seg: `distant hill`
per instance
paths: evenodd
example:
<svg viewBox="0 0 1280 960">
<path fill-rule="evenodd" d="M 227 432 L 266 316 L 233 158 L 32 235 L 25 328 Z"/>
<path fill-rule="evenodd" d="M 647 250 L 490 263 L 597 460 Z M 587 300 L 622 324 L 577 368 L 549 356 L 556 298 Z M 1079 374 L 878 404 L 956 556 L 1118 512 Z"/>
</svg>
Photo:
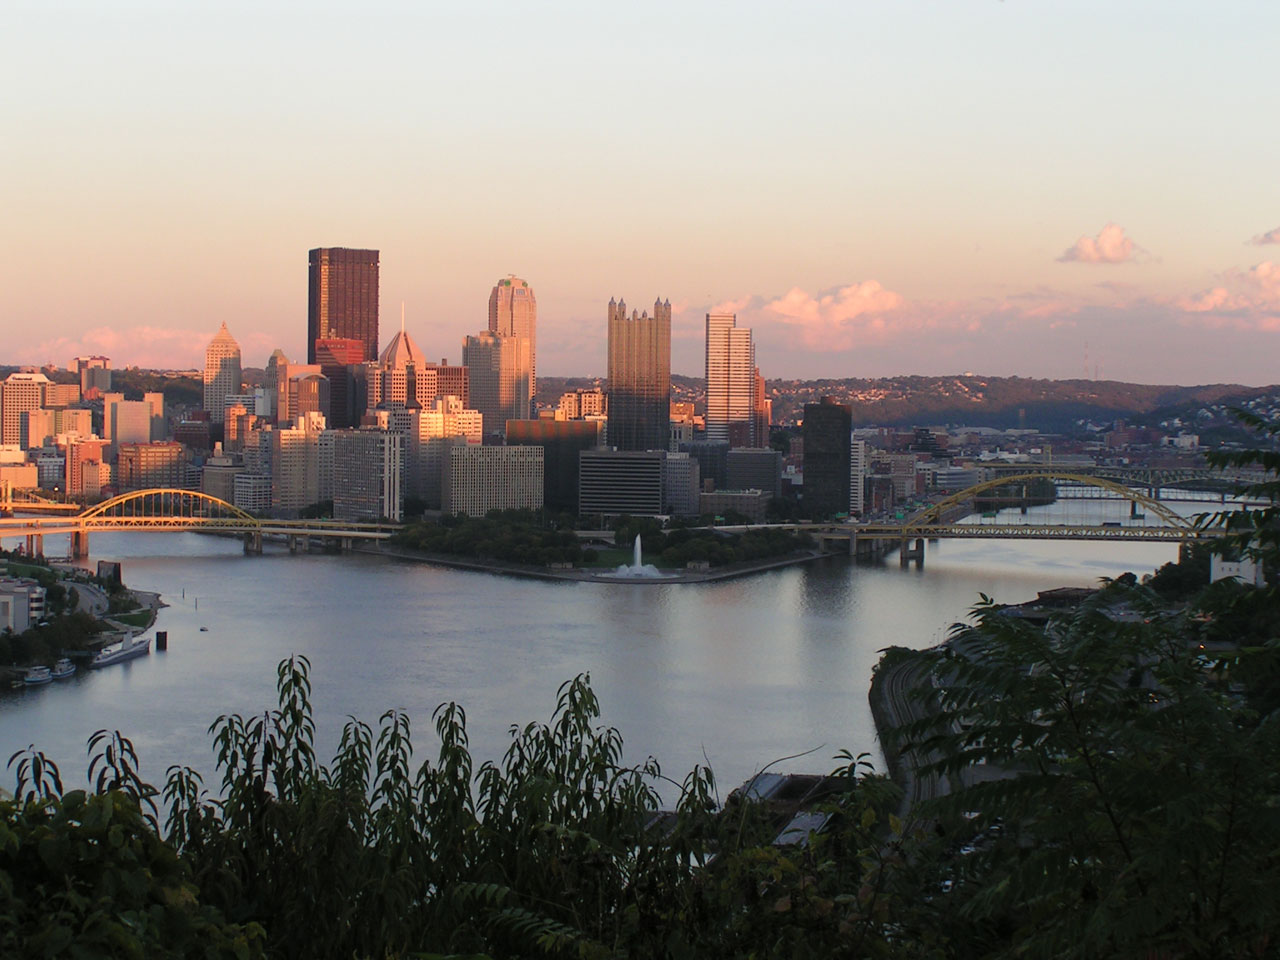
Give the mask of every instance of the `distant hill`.
<svg viewBox="0 0 1280 960">
<path fill-rule="evenodd" d="M 770 379 L 765 383 L 773 402 L 773 422 L 786 425 L 802 419 L 803 406 L 829 395 L 852 407 L 854 426 L 966 425 L 1011 428 L 1022 426 L 1053 432 L 1071 432 L 1081 420 L 1102 423 L 1118 419 L 1152 422 L 1174 418 L 1191 419 L 1199 409 L 1254 404 L 1261 398 L 1280 394 L 1280 386 L 1259 388 L 1230 383 L 1191 386 L 1138 384 L 1112 381 L 1031 379 L 1016 377 L 952 376 L 938 377 L 906 376 L 902 377 L 805 380 Z M 552 406 L 563 391 L 604 384 L 602 378 L 539 378 L 539 401 Z M 701 406 L 706 396 L 702 379 L 673 376 L 673 400 L 692 400 Z"/>
</svg>

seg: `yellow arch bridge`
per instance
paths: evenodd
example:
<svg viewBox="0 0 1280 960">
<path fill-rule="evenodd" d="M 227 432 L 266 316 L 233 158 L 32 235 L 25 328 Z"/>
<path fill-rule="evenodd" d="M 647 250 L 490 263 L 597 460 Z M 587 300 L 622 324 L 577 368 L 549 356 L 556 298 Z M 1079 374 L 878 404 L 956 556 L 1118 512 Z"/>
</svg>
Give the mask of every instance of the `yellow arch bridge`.
<svg viewBox="0 0 1280 960">
<path fill-rule="evenodd" d="M 278 520 L 259 518 L 223 500 L 198 491 L 165 488 L 135 491 L 115 497 L 73 515 L 0 517 L 0 537 L 25 537 L 28 554 L 43 554 L 43 537 L 50 535 L 69 535 L 72 558 L 88 556 L 89 533 L 101 531 L 180 531 L 201 530 L 238 534 L 243 537 L 246 553 L 261 553 L 263 537 L 273 535 L 287 536 L 292 550 L 307 545 L 311 538 L 321 538 L 346 549 L 358 540 L 388 540 L 401 526 L 390 522 L 334 520 Z M 15 501 L 14 508 L 21 511 L 25 508 Z"/>
</svg>

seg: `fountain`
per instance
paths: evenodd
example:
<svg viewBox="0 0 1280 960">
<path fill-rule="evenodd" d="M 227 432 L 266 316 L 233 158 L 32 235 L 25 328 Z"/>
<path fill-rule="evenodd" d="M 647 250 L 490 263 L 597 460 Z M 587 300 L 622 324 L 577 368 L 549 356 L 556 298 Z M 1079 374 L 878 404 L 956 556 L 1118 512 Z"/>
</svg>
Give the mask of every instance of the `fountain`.
<svg viewBox="0 0 1280 960">
<path fill-rule="evenodd" d="M 644 580 L 665 579 L 671 575 L 663 573 L 651 564 L 642 564 L 642 549 L 641 536 L 637 533 L 633 546 L 633 564 L 621 564 L 613 571 L 597 575 L 612 578 L 618 578 Z"/>
</svg>

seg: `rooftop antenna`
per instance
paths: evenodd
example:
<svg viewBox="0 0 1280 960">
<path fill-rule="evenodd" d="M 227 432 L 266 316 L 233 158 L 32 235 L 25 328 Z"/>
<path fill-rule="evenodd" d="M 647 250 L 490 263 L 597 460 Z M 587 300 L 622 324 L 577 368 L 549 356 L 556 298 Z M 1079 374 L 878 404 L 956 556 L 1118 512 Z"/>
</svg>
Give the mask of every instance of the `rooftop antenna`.
<svg viewBox="0 0 1280 960">
<path fill-rule="evenodd" d="M 404 334 L 405 324 L 405 303 L 406 302 L 402 301 L 401 308 L 401 333 Z"/>
</svg>

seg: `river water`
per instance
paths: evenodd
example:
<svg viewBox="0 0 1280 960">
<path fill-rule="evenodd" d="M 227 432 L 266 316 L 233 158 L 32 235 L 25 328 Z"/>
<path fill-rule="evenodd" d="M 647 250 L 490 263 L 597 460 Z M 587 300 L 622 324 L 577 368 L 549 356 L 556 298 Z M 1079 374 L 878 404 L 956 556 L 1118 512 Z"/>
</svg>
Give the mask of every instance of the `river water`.
<svg viewBox="0 0 1280 960">
<path fill-rule="evenodd" d="M 881 647 L 936 645 L 983 593 L 1009 603 L 1032 599 L 1040 589 L 1087 584 L 1130 570 L 1145 574 L 1177 555 L 1174 544 L 944 541 L 929 544 L 924 569 L 900 569 L 895 555 L 876 566 L 836 558 L 713 584 L 623 584 L 550 582 L 455 570 L 367 555 L 292 555 L 270 544 L 262 557 L 243 557 L 238 542 L 189 533 L 92 535 L 93 559 L 120 559 L 128 585 L 161 593 L 166 604 L 156 628 L 169 631 L 169 651 L 41 687 L 0 692 L 0 755 L 34 744 L 59 763 L 68 783 L 83 782 L 86 740 L 97 728 L 118 729 L 133 740 L 151 782 L 159 783 L 170 763 L 193 765 L 212 780 L 213 760 L 207 728 L 220 713 L 257 713 L 273 706 L 276 662 L 294 652 L 311 658 L 319 753 L 330 757 L 347 714 L 375 725 L 384 710 L 401 707 L 411 715 L 419 759 L 435 753 L 432 709 L 452 699 L 465 707 L 476 761 L 502 756 L 511 725 L 549 718 L 560 683 L 588 671 L 606 722 L 621 729 L 629 762 L 657 756 L 665 774 L 679 781 L 694 764 L 710 762 L 724 794 L 770 761 L 811 750 L 772 769 L 827 772 L 836 750 L 869 751 L 881 765 L 866 692 Z M 1123 503 L 1093 508 L 1122 515 Z"/>
</svg>

